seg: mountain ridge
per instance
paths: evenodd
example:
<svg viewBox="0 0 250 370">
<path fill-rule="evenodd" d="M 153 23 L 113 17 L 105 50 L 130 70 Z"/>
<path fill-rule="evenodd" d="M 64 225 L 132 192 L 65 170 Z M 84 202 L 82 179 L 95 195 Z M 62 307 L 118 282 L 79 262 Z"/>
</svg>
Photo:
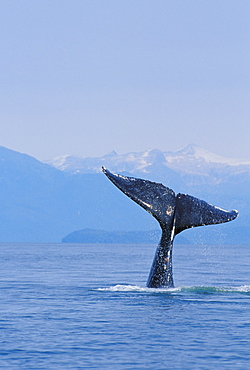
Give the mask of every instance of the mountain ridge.
<svg viewBox="0 0 250 370">
<path fill-rule="evenodd" d="M 130 231 L 153 230 L 158 227 L 157 222 L 146 212 L 120 192 L 100 173 L 102 164 L 112 171 L 163 183 L 177 192 L 187 193 L 225 209 L 239 209 L 239 218 L 233 222 L 235 227 L 241 227 L 246 241 L 249 235 L 250 201 L 250 170 L 248 164 L 234 166 L 223 163 L 210 162 L 202 157 L 203 151 L 192 145 L 176 153 L 154 150 L 138 153 L 130 153 L 120 156 L 116 153 L 112 152 L 100 158 L 88 158 L 83 167 L 81 160 L 77 168 L 59 169 L 47 163 L 41 162 L 30 156 L 0 146 L 0 242 L 60 242 L 63 237 L 77 230 L 82 230 L 87 228 L 100 230 L 125 232 Z M 219 225 L 217 230 L 228 230 Z M 207 241 L 213 232 L 209 229 Z M 205 235 L 206 231 L 200 231 L 201 235 Z M 203 239 L 197 235 L 198 240 Z"/>
<path fill-rule="evenodd" d="M 231 158 L 222 157 L 208 151 L 194 144 L 190 144 L 183 149 L 175 152 L 163 152 L 157 149 L 151 149 L 144 152 L 135 152 L 119 155 L 114 151 L 101 157 L 81 157 L 65 155 L 46 162 L 52 166 L 64 172 L 72 174 L 83 173 L 101 173 L 101 167 L 104 166 L 108 168 L 113 172 L 125 173 L 137 176 L 146 176 L 155 175 L 167 179 L 167 176 L 160 176 L 160 172 L 171 172 L 173 171 L 190 184 L 201 184 L 205 182 L 211 184 L 216 184 L 222 182 L 228 177 L 237 174 L 250 173 L 250 160 L 242 160 Z M 193 176 L 193 182 L 190 180 Z"/>
</svg>

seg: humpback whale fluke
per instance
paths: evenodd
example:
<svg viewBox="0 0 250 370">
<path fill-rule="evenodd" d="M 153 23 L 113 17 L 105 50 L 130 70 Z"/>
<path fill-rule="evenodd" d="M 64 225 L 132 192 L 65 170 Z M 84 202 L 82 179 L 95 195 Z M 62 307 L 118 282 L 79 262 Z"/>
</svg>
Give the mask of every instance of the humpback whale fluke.
<svg viewBox="0 0 250 370">
<path fill-rule="evenodd" d="M 199 226 L 216 224 L 228 222 L 234 220 L 239 213 L 235 210 L 229 212 L 215 206 L 209 204 L 204 201 L 186 194 L 175 194 L 173 190 L 161 184 L 142 179 L 113 174 L 103 167 L 102 168 L 104 173 L 120 190 L 137 203 L 157 219 L 162 230 L 162 236 L 156 252 L 147 283 L 147 287 L 157 288 L 160 287 L 174 287 L 172 268 L 172 254 L 173 242 L 175 235 L 186 229 Z"/>
</svg>

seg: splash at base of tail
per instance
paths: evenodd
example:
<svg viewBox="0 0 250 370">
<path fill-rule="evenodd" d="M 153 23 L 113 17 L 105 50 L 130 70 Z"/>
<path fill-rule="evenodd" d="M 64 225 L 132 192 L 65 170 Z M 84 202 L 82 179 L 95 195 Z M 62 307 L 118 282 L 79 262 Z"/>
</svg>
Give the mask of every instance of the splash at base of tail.
<svg viewBox="0 0 250 370">
<path fill-rule="evenodd" d="M 228 222 L 234 220 L 239 213 L 235 210 L 229 212 L 215 206 L 209 204 L 204 201 L 186 194 L 180 194 L 175 195 L 174 191 L 161 184 L 142 179 L 113 174 L 103 167 L 102 169 L 104 173 L 109 179 L 115 185 L 125 194 L 142 207 L 158 220 L 162 230 L 162 234 L 160 242 L 156 252 L 147 283 L 147 287 L 155 288 L 166 287 L 174 287 L 172 267 L 172 253 L 174 237 L 183 230 L 199 226 L 216 224 Z"/>
</svg>

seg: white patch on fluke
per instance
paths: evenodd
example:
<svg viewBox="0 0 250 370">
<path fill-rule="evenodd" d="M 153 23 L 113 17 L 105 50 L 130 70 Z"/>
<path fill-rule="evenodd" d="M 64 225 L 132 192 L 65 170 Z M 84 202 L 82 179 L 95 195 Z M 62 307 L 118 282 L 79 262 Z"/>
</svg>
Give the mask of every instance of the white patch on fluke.
<svg viewBox="0 0 250 370">
<path fill-rule="evenodd" d="M 151 209 L 154 207 L 152 205 L 145 202 L 141 200 L 140 199 L 140 203 L 141 203 Z"/>
<path fill-rule="evenodd" d="M 166 213 L 169 217 L 170 216 L 173 214 L 174 210 L 174 208 L 172 206 L 168 205 L 168 208 L 166 209 Z"/>
</svg>

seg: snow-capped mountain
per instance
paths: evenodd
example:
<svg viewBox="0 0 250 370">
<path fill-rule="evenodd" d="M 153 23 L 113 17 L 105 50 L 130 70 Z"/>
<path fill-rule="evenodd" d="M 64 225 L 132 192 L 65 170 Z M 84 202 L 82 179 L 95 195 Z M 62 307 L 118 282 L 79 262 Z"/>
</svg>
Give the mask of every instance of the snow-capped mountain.
<svg viewBox="0 0 250 370">
<path fill-rule="evenodd" d="M 105 166 L 112 171 L 120 173 L 128 173 L 137 177 L 141 177 L 165 184 L 176 192 L 187 193 L 229 210 L 234 209 L 239 209 L 239 216 L 233 225 L 222 225 L 220 231 L 225 237 L 223 242 L 229 243 L 248 243 L 250 232 L 249 224 L 250 214 L 250 163 L 225 159 L 217 156 L 193 145 L 190 145 L 184 149 L 175 153 L 156 150 L 151 150 L 141 153 L 132 153 L 120 155 L 113 152 L 100 158 L 86 158 L 68 157 L 58 158 L 53 167 L 27 155 L 16 152 L 0 146 L 0 199 L 1 203 L 0 222 L 0 242 L 37 242 L 60 241 L 62 237 L 77 230 L 90 229 L 112 231 L 129 231 L 152 230 L 156 229 L 156 221 L 146 212 L 114 187 L 101 172 L 101 166 Z M 191 237 L 195 242 L 204 241 L 204 234 L 208 233 L 208 239 L 211 243 L 212 226 L 201 231 L 201 237 L 193 231 Z M 214 233 L 214 240 L 218 243 L 219 235 Z M 187 239 L 191 240 L 186 231 Z"/>
<path fill-rule="evenodd" d="M 114 151 L 102 157 L 85 157 L 83 158 L 69 155 L 58 157 L 47 163 L 62 171 L 74 174 L 79 173 L 83 174 L 90 173 L 100 173 L 102 166 L 108 167 L 111 171 L 121 173 L 129 173 L 136 176 L 144 176 L 148 178 L 154 177 L 155 180 L 163 179 L 173 177 L 173 172 L 179 175 L 184 182 L 189 185 L 210 184 L 218 184 L 224 181 L 230 176 L 245 173 L 250 173 L 250 160 L 246 161 L 222 157 L 212 153 L 193 144 L 191 144 L 183 149 L 176 152 L 165 152 L 155 149 L 142 152 L 136 152 L 119 155 Z"/>
</svg>

